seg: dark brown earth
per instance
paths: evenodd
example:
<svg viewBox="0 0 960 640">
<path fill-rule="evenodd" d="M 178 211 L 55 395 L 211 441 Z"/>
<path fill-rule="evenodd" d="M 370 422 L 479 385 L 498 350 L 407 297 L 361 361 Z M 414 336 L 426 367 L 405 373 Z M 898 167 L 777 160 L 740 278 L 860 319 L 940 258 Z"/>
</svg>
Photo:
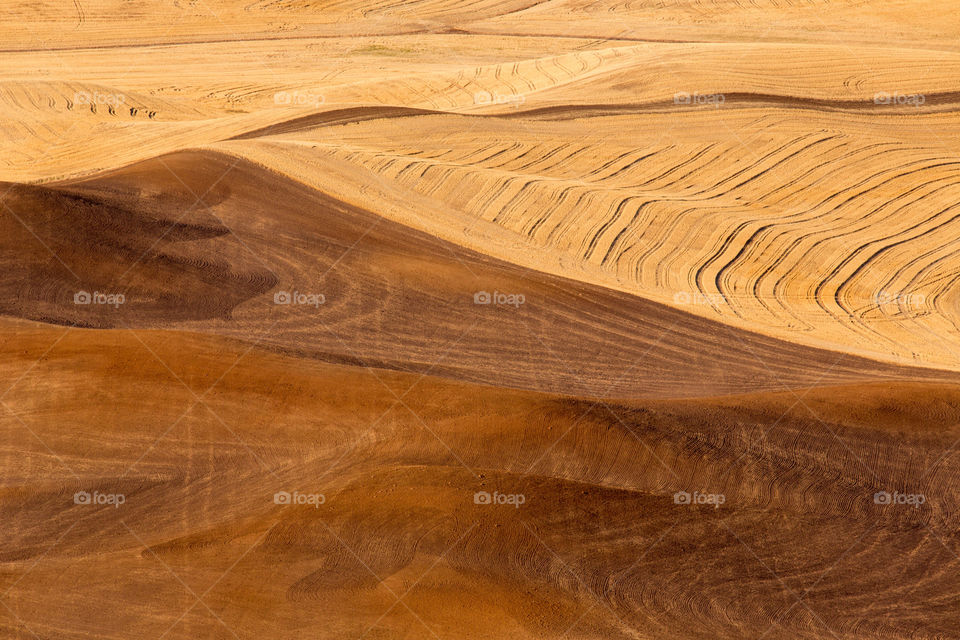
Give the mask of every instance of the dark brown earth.
<svg viewBox="0 0 960 640">
<path fill-rule="evenodd" d="M 45 187 L 13 187 L 6 203 L 37 235 L 30 234 L 17 220 L 7 217 L 3 264 L 19 277 L 7 279 L 0 308 L 6 315 L 78 327 L 178 328 L 255 341 L 276 350 L 320 360 L 432 374 L 484 384 L 575 395 L 630 398 L 698 396 L 891 379 L 953 380 L 953 374 L 881 363 L 850 355 L 809 348 L 737 329 L 634 296 L 525 269 L 461 248 L 342 202 L 243 160 L 207 152 L 183 152 L 134 165 L 94 179 Z M 125 304 L 75 305 L 76 291 L 123 293 Z M 474 304 L 474 294 L 482 291 L 524 296 L 522 304 Z M 314 304 L 274 305 L 278 292 L 315 295 Z"/>
<path fill-rule="evenodd" d="M 322 363 L 219 338 L 166 330 L 84 330 L 5 321 L 1 376 L 8 410 L 0 421 L 6 487 L 0 509 L 3 600 L 12 615 L 0 616 L 2 635 L 66 638 L 110 636 L 118 627 L 137 637 L 427 637 L 496 638 L 613 637 L 682 638 L 951 637 L 960 619 L 956 521 L 960 392 L 958 385 L 888 383 L 674 401 L 601 401 L 502 389 L 417 374 Z M 875 492 L 923 494 L 923 505 L 876 505 Z M 120 506 L 74 504 L 78 491 L 124 495 Z M 275 505 L 277 491 L 324 495 L 324 504 Z M 723 504 L 676 504 L 677 491 L 723 496 Z M 524 496 L 520 505 L 475 503 L 479 491 Z"/>
</svg>

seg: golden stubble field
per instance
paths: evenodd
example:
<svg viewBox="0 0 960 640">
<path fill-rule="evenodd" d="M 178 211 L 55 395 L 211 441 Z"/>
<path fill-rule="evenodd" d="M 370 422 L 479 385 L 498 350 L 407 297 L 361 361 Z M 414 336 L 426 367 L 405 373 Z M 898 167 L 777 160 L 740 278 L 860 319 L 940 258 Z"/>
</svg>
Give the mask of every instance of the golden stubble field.
<svg viewBox="0 0 960 640">
<path fill-rule="evenodd" d="M 787 1 L 407 1 L 60 0 L 0 5 L 0 531 L 0 638 L 639 638 L 952 638 L 960 622 L 957 455 L 960 438 L 960 14 L 953 2 Z"/>
</svg>

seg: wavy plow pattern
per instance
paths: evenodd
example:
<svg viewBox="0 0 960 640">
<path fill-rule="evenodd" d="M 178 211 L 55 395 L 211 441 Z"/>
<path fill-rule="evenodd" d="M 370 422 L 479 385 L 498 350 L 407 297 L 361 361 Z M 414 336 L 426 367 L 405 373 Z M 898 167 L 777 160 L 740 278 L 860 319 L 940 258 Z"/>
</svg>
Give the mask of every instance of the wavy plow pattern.
<svg viewBox="0 0 960 640">
<path fill-rule="evenodd" d="M 0 7 L 0 639 L 540 640 L 949 640 L 960 627 L 960 26 L 957 0 L 19 0 Z"/>
<path fill-rule="evenodd" d="M 605 137 L 606 132 L 638 126 L 650 130 L 637 115 L 587 119 L 592 137 L 577 136 L 572 123 L 545 124 L 520 120 L 508 138 L 494 134 L 489 120 L 463 120 L 464 137 L 447 136 L 441 145 L 431 143 L 430 133 L 441 129 L 446 115 L 409 116 L 405 126 L 418 143 L 373 149 L 369 143 L 330 142 L 338 134 L 321 135 L 310 131 L 293 134 L 299 144 L 314 139 L 313 153 L 364 166 L 384 181 L 501 227 L 537 246 L 557 251 L 627 289 L 662 298 L 682 294 L 719 302 L 702 311 L 791 333 L 816 333 L 888 356 L 913 358 L 920 348 L 909 336 L 953 326 L 958 264 L 955 244 L 960 157 L 937 150 L 936 141 L 920 144 L 851 128 L 791 134 L 789 121 L 771 122 L 758 132 L 751 125 L 749 110 L 729 116 L 703 110 L 678 116 L 741 131 L 741 135 L 697 143 L 662 133 L 657 140 L 638 135 L 638 147 Z M 937 349 L 922 354 L 944 365 L 957 356 Z M 469 147 L 459 141 L 483 135 L 484 145 Z M 390 119 L 368 124 L 372 136 Z M 803 121 L 813 121 L 814 113 L 803 112 Z"/>
</svg>

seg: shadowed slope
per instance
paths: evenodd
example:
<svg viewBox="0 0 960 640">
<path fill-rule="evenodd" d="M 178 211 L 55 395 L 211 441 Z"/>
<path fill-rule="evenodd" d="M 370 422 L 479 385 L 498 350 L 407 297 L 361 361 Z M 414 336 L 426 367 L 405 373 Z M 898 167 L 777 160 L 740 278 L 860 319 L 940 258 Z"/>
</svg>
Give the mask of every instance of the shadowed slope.
<svg viewBox="0 0 960 640">
<path fill-rule="evenodd" d="M 0 418 L 4 463 L 0 587 L 16 586 L 6 601 L 18 619 L 0 616 L 6 635 L 29 627 L 55 638 L 105 635 L 119 623 L 136 635 L 186 638 L 233 631 L 240 637 L 422 637 L 431 631 L 445 638 L 599 638 L 876 638 L 949 637 L 960 620 L 956 524 L 960 387 L 901 383 L 668 402 L 600 402 L 484 387 L 404 373 L 322 364 L 217 339 L 167 331 L 81 331 L 6 321 L 0 375 L 15 413 Z M 922 506 L 874 504 L 875 492 L 923 494 Z M 74 492 L 124 495 L 123 505 L 75 504 Z M 281 491 L 323 496 L 323 504 L 276 504 L 273 495 Z M 524 496 L 520 505 L 476 503 L 477 491 Z M 677 491 L 724 497 L 722 504 L 677 504 Z M 45 417 L 70 415 L 69 430 Z"/>
<path fill-rule="evenodd" d="M 119 317 L 128 322 L 151 322 L 226 317 L 236 305 L 275 286 L 271 273 L 240 252 L 237 240 L 229 236 L 229 231 L 183 188 L 154 194 L 138 189 L 135 201 L 123 200 L 114 194 L 86 195 L 50 187 L 0 183 L 4 206 L 0 218 L 0 265 L 7 276 L 0 282 L 0 313 L 62 324 L 96 327 L 116 326 Z M 211 204 L 227 196 L 227 189 L 213 187 L 204 196 Z"/>
<path fill-rule="evenodd" d="M 288 134 L 311 130 L 318 127 L 354 123 L 383 118 L 399 118 L 433 114 L 431 110 L 400 107 L 357 107 L 346 109 L 336 109 L 294 118 L 238 135 L 231 138 L 236 140 L 253 139 L 264 136 Z"/>
<path fill-rule="evenodd" d="M 946 640 L 960 637 L 960 45 L 958 0 L 17 0 L 0 4 L 0 287 L 0 640 Z"/>
<path fill-rule="evenodd" d="M 94 179 L 57 186 L 52 193 L 139 214 L 117 215 L 113 224 L 120 244 L 136 242 L 142 235 L 136 216 L 157 216 L 171 224 L 209 190 L 217 196 L 202 211 L 230 233 L 184 243 L 186 252 L 202 257 L 153 282 L 178 282 L 196 268 L 205 270 L 202 308 L 231 309 L 229 317 L 188 318 L 193 301 L 159 296 L 142 302 L 136 295 L 138 280 L 122 273 L 136 261 L 122 252 L 112 273 L 121 272 L 110 286 L 130 293 L 127 304 L 97 310 L 97 326 L 182 327 L 246 339 L 265 332 L 264 345 L 321 359 L 440 374 L 490 384 L 576 394 L 639 397 L 731 393 L 745 388 L 774 389 L 912 375 L 933 380 L 951 374 L 881 364 L 853 356 L 807 348 L 743 331 L 629 295 L 544 274 L 504 263 L 431 237 L 333 199 L 310 188 L 241 160 L 210 153 L 188 152 L 138 164 Z M 47 285 L 6 303 L 6 308 L 29 318 L 53 318 L 64 324 L 86 318 L 87 306 L 78 311 L 64 279 L 59 288 Z M 76 286 L 90 291 L 103 285 L 98 277 L 101 262 L 87 245 L 56 236 L 70 247 L 63 259 L 80 278 Z M 490 304 L 476 304 L 476 292 L 501 296 Z M 294 297 L 293 304 L 277 304 L 275 295 Z M 76 207 L 62 206 L 64 216 L 78 216 Z M 149 249 L 149 260 L 162 258 L 158 249 Z M 274 290 L 252 298 L 255 290 L 263 291 L 276 282 Z M 12 247 L 10 261 L 22 259 Z"/>
</svg>

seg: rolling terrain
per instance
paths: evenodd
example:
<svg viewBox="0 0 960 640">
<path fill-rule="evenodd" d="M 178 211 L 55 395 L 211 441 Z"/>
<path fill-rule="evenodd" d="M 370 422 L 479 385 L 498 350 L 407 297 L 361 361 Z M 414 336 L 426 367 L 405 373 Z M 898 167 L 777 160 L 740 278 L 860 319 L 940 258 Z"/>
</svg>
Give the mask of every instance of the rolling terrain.
<svg viewBox="0 0 960 640">
<path fill-rule="evenodd" d="M 575 639 L 955 639 L 960 621 L 960 542 L 957 525 L 960 423 L 960 21 L 954 2 L 847 0 L 508 0 L 292 0 L 44 0 L 0 5 L 0 457 L 0 638 Z"/>
<path fill-rule="evenodd" d="M 957 621 L 956 455 L 960 394 L 957 384 L 880 383 L 691 400 L 609 401 L 504 389 L 413 373 L 314 362 L 229 340 L 167 330 L 72 330 L 4 320 L 5 332 L 19 339 L 4 346 L 5 417 L 3 423 L 4 469 L 4 633 L 14 638 L 111 636 L 119 628 L 139 637 L 553 637 L 950 637 Z M 920 507 L 874 504 L 876 491 L 923 493 L 927 501 Z M 278 490 L 323 496 L 322 505 L 276 505 L 272 497 Z M 77 491 L 125 496 L 120 506 L 73 504 Z M 679 491 L 725 496 L 722 505 L 675 503 Z M 522 494 L 523 504 L 476 504 L 475 493 Z"/>
</svg>

